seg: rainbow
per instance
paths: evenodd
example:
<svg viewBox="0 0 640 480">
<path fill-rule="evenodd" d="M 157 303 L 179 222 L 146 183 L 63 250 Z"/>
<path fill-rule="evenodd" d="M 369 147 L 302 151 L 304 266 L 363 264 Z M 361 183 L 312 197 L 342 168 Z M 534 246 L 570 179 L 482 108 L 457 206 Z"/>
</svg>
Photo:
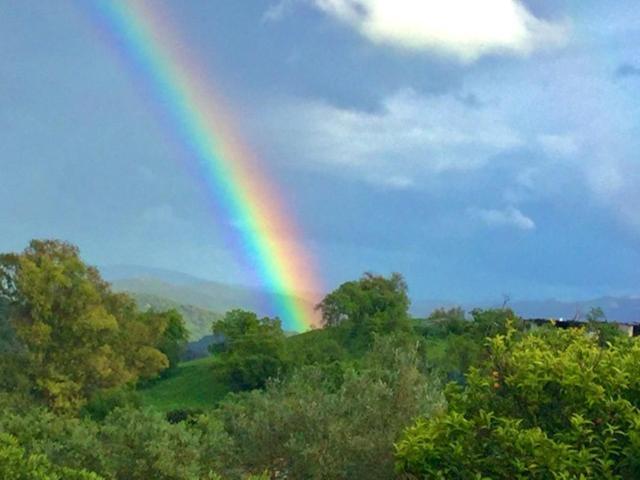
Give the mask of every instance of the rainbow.
<svg viewBox="0 0 640 480">
<path fill-rule="evenodd" d="M 286 211 L 273 185 L 260 167 L 260 163 L 252 151 L 239 136 L 229 110 L 207 76 L 203 74 L 190 56 L 166 18 L 148 4 L 138 0 L 92 0 L 92 13 L 117 49 L 143 80 L 145 89 L 151 89 L 154 102 L 159 103 L 177 136 L 188 152 L 190 167 L 207 186 L 207 190 L 217 208 L 236 228 L 233 234 L 233 247 L 250 265 L 263 287 L 270 292 L 273 305 L 285 328 L 300 331 L 313 327 L 317 318 L 309 304 L 299 298 L 305 294 L 317 294 L 322 291 L 309 254 L 301 247 L 301 237 L 291 216 Z"/>
</svg>

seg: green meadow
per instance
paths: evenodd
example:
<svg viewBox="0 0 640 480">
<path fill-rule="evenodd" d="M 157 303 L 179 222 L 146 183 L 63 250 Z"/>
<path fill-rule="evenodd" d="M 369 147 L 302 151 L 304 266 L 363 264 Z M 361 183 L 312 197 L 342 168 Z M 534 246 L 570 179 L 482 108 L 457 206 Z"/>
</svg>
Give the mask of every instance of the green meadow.
<svg viewBox="0 0 640 480">
<path fill-rule="evenodd" d="M 179 409 L 197 409 L 206 410 L 212 408 L 229 392 L 229 388 L 223 379 L 218 379 L 215 370 L 215 362 L 212 356 L 181 363 L 169 378 L 158 380 L 147 387 L 139 390 L 143 405 L 164 412 Z"/>
</svg>

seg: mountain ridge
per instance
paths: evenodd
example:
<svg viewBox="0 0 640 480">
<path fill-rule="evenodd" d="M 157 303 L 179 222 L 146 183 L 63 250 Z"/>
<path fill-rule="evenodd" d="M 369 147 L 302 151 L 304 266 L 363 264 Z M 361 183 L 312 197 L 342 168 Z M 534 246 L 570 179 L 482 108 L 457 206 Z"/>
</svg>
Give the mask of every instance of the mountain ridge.
<svg viewBox="0 0 640 480">
<path fill-rule="evenodd" d="M 180 305 L 186 305 L 205 310 L 221 315 L 232 308 L 241 308 L 254 311 L 260 315 L 275 316 L 277 313 L 272 306 L 273 294 L 257 287 L 228 284 L 219 281 L 207 280 L 179 272 L 162 269 L 122 265 L 115 267 L 100 267 L 105 279 L 112 283 L 114 290 L 128 292 L 139 296 L 150 295 L 168 300 Z M 592 307 L 601 307 L 609 320 L 633 323 L 640 322 L 640 297 L 609 295 L 586 300 L 558 300 L 553 298 L 541 300 L 517 300 L 507 304 L 519 315 L 528 318 L 572 318 L 576 316 L 584 318 Z M 437 308 L 459 306 L 464 309 L 500 307 L 503 301 L 467 302 L 459 302 L 435 299 L 413 299 L 411 311 L 417 317 L 424 317 Z M 296 298 L 310 308 L 314 307 L 314 301 Z"/>
</svg>

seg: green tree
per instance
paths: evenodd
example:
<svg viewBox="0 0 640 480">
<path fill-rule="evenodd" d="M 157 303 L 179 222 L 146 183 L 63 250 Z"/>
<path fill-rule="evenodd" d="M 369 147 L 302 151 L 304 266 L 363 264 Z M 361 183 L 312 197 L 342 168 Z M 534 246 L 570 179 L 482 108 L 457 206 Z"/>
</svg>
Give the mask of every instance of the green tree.
<svg viewBox="0 0 640 480">
<path fill-rule="evenodd" d="M 229 312 L 219 321 L 213 324 L 213 334 L 224 339 L 222 343 L 213 345 L 212 349 L 219 359 L 219 364 L 227 377 L 232 388 L 236 390 L 245 390 L 263 387 L 268 379 L 276 376 L 287 367 L 286 354 L 284 341 L 285 337 L 278 319 L 265 318 L 259 319 L 255 313 L 237 309 Z"/>
<path fill-rule="evenodd" d="M 9 305 L 7 301 L 0 298 L 0 373 L 0 391 L 23 392 L 27 391 L 29 387 L 29 381 L 24 371 L 24 366 L 28 360 L 23 346 L 20 342 L 17 336 L 14 328 L 9 319 Z"/>
<path fill-rule="evenodd" d="M 493 337 L 499 334 L 504 334 L 509 330 L 525 331 L 526 326 L 523 320 L 519 317 L 510 308 L 494 308 L 490 309 L 473 309 L 471 312 L 472 319 L 470 327 L 470 333 L 476 338 L 482 341 L 489 337 Z"/>
<path fill-rule="evenodd" d="M 0 299 L 9 306 L 9 322 L 27 358 L 22 370 L 29 378 L 34 390 L 52 407 L 59 410 L 77 410 L 96 392 L 155 376 L 169 365 L 167 357 L 156 348 L 163 333 L 156 323 L 140 316 L 133 301 L 125 295 L 112 293 L 108 284 L 101 279 L 97 269 L 88 266 L 80 259 L 78 248 L 64 242 L 49 240 L 33 240 L 22 254 L 7 254 L 0 256 Z"/>
<path fill-rule="evenodd" d="M 421 419 L 407 431 L 397 446 L 397 469 L 402 473 L 417 478 L 475 479 L 480 478 L 508 479 L 519 478 L 607 478 L 611 479 L 640 478 L 640 374 L 637 367 L 640 361 L 640 342 L 617 342 L 606 348 L 600 346 L 596 337 L 580 329 L 541 329 L 520 337 L 513 329 L 490 340 L 487 360 L 469 372 L 465 388 L 451 384 L 447 390 L 448 410 L 441 415 Z"/>
<path fill-rule="evenodd" d="M 189 335 L 185 322 L 181 314 L 175 309 L 171 309 L 163 312 L 158 312 L 154 310 L 150 310 L 142 314 L 145 324 L 154 325 L 163 332 L 156 347 L 167 357 L 170 366 L 162 372 L 162 376 L 167 376 L 174 372 L 185 350 L 188 341 Z"/>
<path fill-rule="evenodd" d="M 396 272 L 387 278 L 369 273 L 365 273 L 359 280 L 344 283 L 324 298 L 316 307 L 321 311 L 325 325 L 329 327 L 339 326 L 345 333 L 348 343 L 370 345 L 375 335 L 403 331 L 410 331 L 411 325 L 408 311 L 410 303 L 408 295 L 407 285 L 402 276 Z"/>
<path fill-rule="evenodd" d="M 433 336 L 442 337 L 450 335 L 460 335 L 468 332 L 471 323 L 465 317 L 465 312 L 462 308 L 454 307 L 449 309 L 439 308 L 433 311 L 422 323 L 418 328 L 424 336 Z"/>
</svg>

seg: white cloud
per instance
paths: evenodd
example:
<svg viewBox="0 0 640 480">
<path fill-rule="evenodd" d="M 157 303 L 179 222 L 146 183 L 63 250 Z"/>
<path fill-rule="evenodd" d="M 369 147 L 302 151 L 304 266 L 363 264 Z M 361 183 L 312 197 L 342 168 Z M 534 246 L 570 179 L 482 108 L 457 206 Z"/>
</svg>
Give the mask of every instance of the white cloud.
<svg viewBox="0 0 640 480">
<path fill-rule="evenodd" d="M 262 19 L 266 22 L 276 22 L 280 20 L 288 13 L 293 9 L 295 3 L 299 3 L 295 0 L 281 0 L 277 2 L 270 5 L 264 13 Z"/>
<path fill-rule="evenodd" d="M 263 114 L 263 121 L 259 127 L 265 142 L 278 158 L 286 158 L 302 167 L 330 170 L 336 174 L 358 178 L 389 188 L 410 188 L 425 176 L 450 171 L 467 171 L 482 168 L 494 155 L 522 146 L 523 140 L 494 107 L 471 109 L 452 96 L 424 97 L 410 90 L 402 90 L 384 100 L 382 109 L 376 113 L 342 108 L 320 101 L 299 101 L 279 102 Z"/>
<path fill-rule="evenodd" d="M 525 215 L 518 209 L 512 206 L 509 206 L 501 210 L 495 209 L 487 209 L 471 208 L 468 212 L 472 217 L 477 218 L 487 225 L 493 227 L 512 227 L 524 230 L 533 230 L 536 226 L 533 220 Z"/>
<path fill-rule="evenodd" d="M 464 62 L 471 62 L 486 54 L 501 53 L 525 55 L 540 47 L 561 44 L 567 34 L 564 26 L 539 19 L 527 10 L 519 0 L 311 0 L 317 8 L 354 28 L 361 34 L 373 42 L 391 45 L 410 50 L 427 50 L 455 56 Z"/>
</svg>

